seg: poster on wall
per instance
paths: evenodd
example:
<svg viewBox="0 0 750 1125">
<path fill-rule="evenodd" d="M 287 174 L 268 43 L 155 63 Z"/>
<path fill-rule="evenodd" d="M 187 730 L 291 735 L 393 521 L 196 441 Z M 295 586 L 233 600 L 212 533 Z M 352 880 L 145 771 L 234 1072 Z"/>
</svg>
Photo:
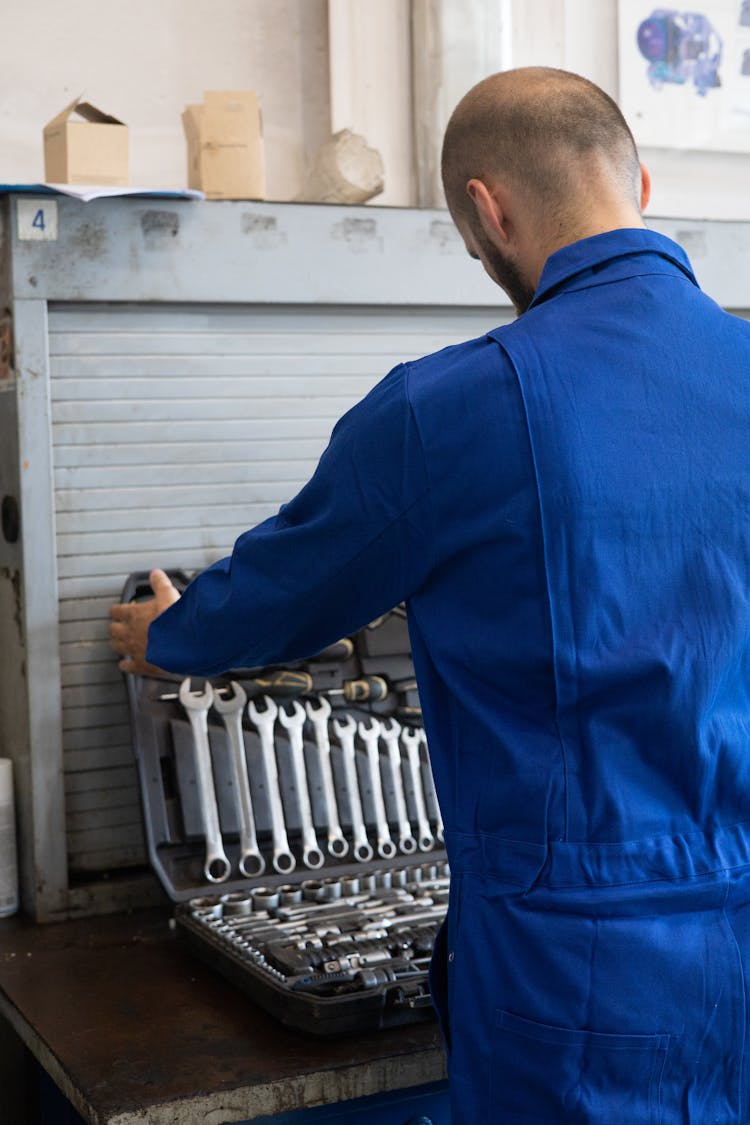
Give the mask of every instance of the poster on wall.
<svg viewBox="0 0 750 1125">
<path fill-rule="evenodd" d="M 620 104 L 640 146 L 698 149 L 745 153 L 750 152 L 750 0 L 696 0 L 694 9 L 658 7 L 647 0 L 618 0 L 619 27 Z"/>
</svg>

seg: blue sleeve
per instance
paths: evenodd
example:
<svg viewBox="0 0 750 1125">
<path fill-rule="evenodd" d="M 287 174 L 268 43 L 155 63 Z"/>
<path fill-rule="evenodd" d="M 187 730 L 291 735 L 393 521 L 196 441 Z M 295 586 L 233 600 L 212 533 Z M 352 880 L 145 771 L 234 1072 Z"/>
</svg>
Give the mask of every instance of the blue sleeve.
<svg viewBox="0 0 750 1125">
<path fill-rule="evenodd" d="M 182 598 L 150 625 L 147 660 L 173 673 L 213 675 L 234 667 L 255 667 L 308 657 L 391 609 L 418 589 L 430 569 L 431 520 L 429 488 L 423 453 L 407 394 L 408 368 L 402 364 L 339 421 L 312 478 L 279 513 L 238 538 L 231 556 L 206 569 L 188 586 Z"/>
</svg>

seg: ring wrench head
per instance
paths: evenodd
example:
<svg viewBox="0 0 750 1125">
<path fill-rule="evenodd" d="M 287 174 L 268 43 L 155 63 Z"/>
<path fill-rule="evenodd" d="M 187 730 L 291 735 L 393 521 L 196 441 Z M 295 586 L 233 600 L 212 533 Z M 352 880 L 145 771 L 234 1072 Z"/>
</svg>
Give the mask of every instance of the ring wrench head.
<svg viewBox="0 0 750 1125">
<path fill-rule="evenodd" d="M 336 858 L 342 858 L 349 852 L 349 845 L 346 839 L 342 836 L 330 836 L 328 840 L 327 847 L 330 855 Z"/>
<path fill-rule="evenodd" d="M 357 862 L 369 862 L 374 857 L 374 851 L 369 842 L 357 844 L 354 849 L 354 857 Z"/>
<path fill-rule="evenodd" d="M 264 857 L 258 852 L 253 851 L 249 851 L 242 854 L 239 860 L 238 866 L 241 874 L 247 878 L 256 877 L 264 873 L 266 865 Z"/>
<path fill-rule="evenodd" d="M 231 865 L 225 854 L 208 856 L 204 866 L 204 875 L 207 881 L 215 884 L 223 882 L 228 878 L 231 872 Z"/>
<path fill-rule="evenodd" d="M 302 857 L 304 866 L 312 870 L 320 869 L 325 864 L 325 857 L 319 848 L 308 848 L 303 851 Z"/>
<path fill-rule="evenodd" d="M 280 874 L 288 874 L 295 870 L 296 865 L 296 861 L 293 855 L 289 852 L 281 850 L 274 852 L 272 863 L 275 870 Z"/>
</svg>

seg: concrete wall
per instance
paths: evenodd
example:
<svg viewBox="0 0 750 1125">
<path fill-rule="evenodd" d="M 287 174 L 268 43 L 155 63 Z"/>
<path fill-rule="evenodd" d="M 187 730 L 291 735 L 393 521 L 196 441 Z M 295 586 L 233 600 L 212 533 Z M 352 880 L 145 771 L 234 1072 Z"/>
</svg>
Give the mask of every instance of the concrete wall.
<svg viewBox="0 0 750 1125">
<path fill-rule="evenodd" d="M 417 199 L 409 51 L 418 58 L 426 45 L 410 41 L 410 0 L 332 0 L 329 8 L 328 0 L 132 0 L 126 6 L 111 0 L 0 0 L 0 30 L 4 50 L 0 78 L 0 180 L 15 182 L 43 179 L 41 132 L 44 124 L 80 92 L 131 125 L 133 183 L 180 187 L 186 180 L 180 110 L 207 88 L 253 87 L 259 91 L 264 114 L 269 198 L 293 199 L 300 189 L 306 158 L 327 137 L 330 125 L 363 131 L 382 151 L 386 162 L 386 191 L 376 202 L 409 205 Z M 485 41 L 478 52 L 477 68 L 498 66 L 509 56 L 514 65 L 549 64 L 580 71 L 617 96 L 617 0 L 472 0 L 472 8 L 508 9 L 513 43 L 497 42 L 495 63 Z M 750 219 L 750 156 L 645 149 L 643 155 L 655 178 L 651 214 L 690 218 Z M 441 0 L 461 12 L 464 0 Z M 329 69 L 329 41 L 338 46 Z"/>
<path fill-rule="evenodd" d="M 596 82 L 617 100 L 618 92 L 617 0 L 513 0 L 513 65 L 552 65 L 576 71 Z M 653 190 L 649 213 L 657 216 L 703 219 L 750 220 L 750 155 L 642 148 L 641 157 L 652 173 Z M 644 2 L 644 16 L 660 5 Z M 694 10 L 690 3 L 672 5 L 680 10 Z"/>
<path fill-rule="evenodd" d="M 201 100 L 203 89 L 253 88 L 259 91 L 265 127 L 268 195 L 279 200 L 294 197 L 300 189 L 305 155 L 329 135 L 327 0 L 129 0 L 125 5 L 112 0 L 0 0 L 0 38 L 4 47 L 0 75 L 0 181 L 34 183 L 43 179 L 42 131 L 44 124 L 80 93 L 131 127 L 131 183 L 152 186 L 185 186 L 186 157 L 180 116 L 185 103 Z"/>
</svg>

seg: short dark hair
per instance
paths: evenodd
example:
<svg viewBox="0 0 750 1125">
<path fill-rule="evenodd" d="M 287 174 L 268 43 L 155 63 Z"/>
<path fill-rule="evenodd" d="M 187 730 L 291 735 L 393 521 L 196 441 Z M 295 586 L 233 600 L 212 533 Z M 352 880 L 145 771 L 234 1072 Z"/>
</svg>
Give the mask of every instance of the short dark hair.
<svg viewBox="0 0 750 1125">
<path fill-rule="evenodd" d="M 598 152 L 608 160 L 625 198 L 637 198 L 639 160 L 633 136 L 616 102 L 599 87 L 579 75 L 553 68 L 531 67 L 493 74 L 472 88 L 457 105 L 446 128 L 442 152 L 442 175 L 447 204 L 455 217 L 474 215 L 465 187 L 469 179 L 495 175 L 507 176 L 553 214 L 567 210 L 578 160 Z"/>
</svg>

